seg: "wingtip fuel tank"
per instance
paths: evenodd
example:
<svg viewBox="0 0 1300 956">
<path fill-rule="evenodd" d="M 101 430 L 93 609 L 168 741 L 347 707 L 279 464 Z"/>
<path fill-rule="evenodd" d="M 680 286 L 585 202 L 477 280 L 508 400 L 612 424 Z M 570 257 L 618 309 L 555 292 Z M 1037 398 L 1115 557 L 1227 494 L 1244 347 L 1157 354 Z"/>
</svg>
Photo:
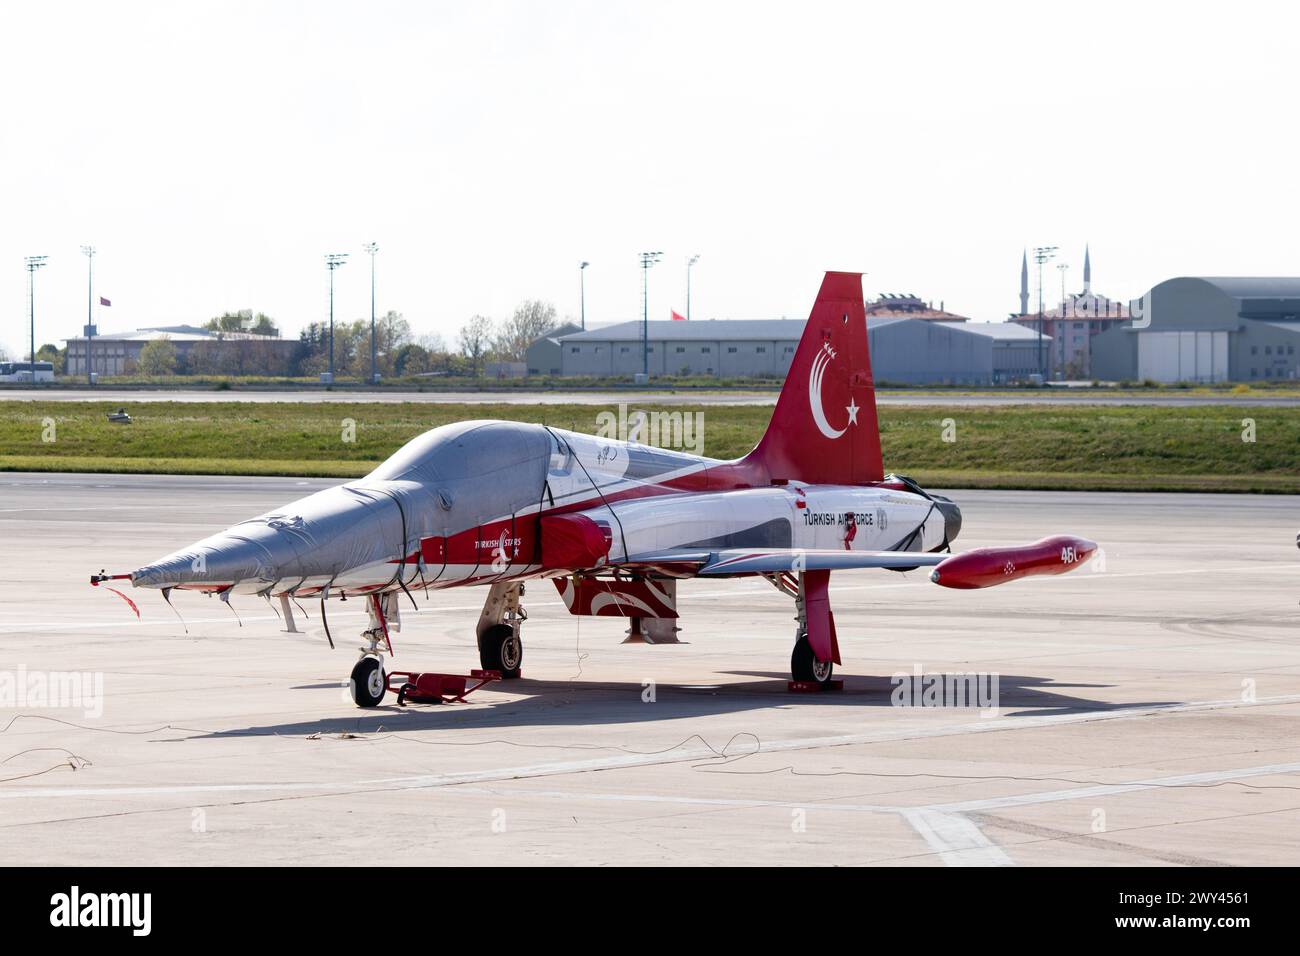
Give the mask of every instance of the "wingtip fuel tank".
<svg viewBox="0 0 1300 956">
<path fill-rule="evenodd" d="M 933 582 L 945 587 L 957 589 L 987 588 L 1029 576 L 1062 574 L 1075 569 L 1092 558 L 1097 549 L 1096 542 L 1070 535 L 1055 535 L 1024 546 L 980 548 L 954 555 L 936 566 L 930 576 Z"/>
</svg>

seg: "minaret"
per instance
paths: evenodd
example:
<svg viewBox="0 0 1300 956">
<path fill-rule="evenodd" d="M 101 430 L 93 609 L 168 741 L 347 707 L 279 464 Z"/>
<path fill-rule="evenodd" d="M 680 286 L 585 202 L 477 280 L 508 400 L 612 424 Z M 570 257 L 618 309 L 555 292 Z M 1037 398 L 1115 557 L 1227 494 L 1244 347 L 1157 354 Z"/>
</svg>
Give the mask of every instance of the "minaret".
<svg viewBox="0 0 1300 956">
<path fill-rule="evenodd" d="M 1083 292 L 1085 296 L 1090 294 L 1091 278 L 1090 255 L 1088 245 L 1085 243 L 1085 259 L 1083 269 Z"/>
<path fill-rule="evenodd" d="M 1028 310 L 1029 296 L 1029 276 L 1027 260 L 1027 249 L 1022 255 L 1022 266 L 1020 286 L 1020 315 L 1024 316 L 1029 314 Z"/>
</svg>

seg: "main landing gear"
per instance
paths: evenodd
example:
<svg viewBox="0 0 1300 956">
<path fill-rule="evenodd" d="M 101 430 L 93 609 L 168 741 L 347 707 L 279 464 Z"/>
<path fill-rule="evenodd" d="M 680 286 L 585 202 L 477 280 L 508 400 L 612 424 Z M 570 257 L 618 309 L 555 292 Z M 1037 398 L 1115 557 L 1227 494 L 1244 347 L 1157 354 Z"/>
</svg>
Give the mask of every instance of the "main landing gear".
<svg viewBox="0 0 1300 956">
<path fill-rule="evenodd" d="M 797 624 L 794 645 L 791 656 L 791 680 L 788 686 L 791 691 L 841 690 L 844 681 L 833 678 L 834 664 L 839 658 L 833 618 L 827 597 L 829 572 L 800 572 L 766 575 L 767 579 L 779 590 L 795 599 Z M 810 636 L 810 624 L 822 634 L 820 654 Z"/>
<path fill-rule="evenodd" d="M 526 591 L 522 582 L 492 584 L 490 591 L 476 629 L 481 666 L 484 671 L 498 671 L 505 680 L 520 678 L 523 654 L 521 626 L 528 616 L 520 601 Z"/>
<path fill-rule="evenodd" d="M 830 660 L 822 661 L 817 659 L 808 640 L 806 630 L 796 631 L 796 639 L 791 658 L 791 674 L 793 682 L 812 682 L 824 688 L 832 682 L 833 664 Z"/>
</svg>

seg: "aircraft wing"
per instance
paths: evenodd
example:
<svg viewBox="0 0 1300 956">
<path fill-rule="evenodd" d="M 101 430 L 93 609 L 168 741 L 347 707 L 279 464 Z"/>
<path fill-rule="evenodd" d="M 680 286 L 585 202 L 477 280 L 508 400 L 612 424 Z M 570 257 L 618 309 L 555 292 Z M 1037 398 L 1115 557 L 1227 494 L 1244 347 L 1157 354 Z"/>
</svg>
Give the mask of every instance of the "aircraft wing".
<svg viewBox="0 0 1300 956">
<path fill-rule="evenodd" d="M 901 570 L 922 567 L 934 567 L 929 580 L 944 587 L 959 589 L 987 588 L 1028 576 L 1057 575 L 1071 571 L 1090 560 L 1097 551 L 1096 542 L 1069 535 L 1057 535 L 1023 546 L 979 548 L 957 554 L 888 551 L 812 550 L 786 549 L 727 549 L 712 551 L 673 549 L 634 557 L 630 562 L 644 566 L 687 568 L 700 576 L 722 576 L 876 568 Z"/>
<path fill-rule="evenodd" d="M 950 555 L 943 553 L 932 554 L 917 552 L 783 549 L 761 552 L 745 549 L 730 549 L 714 553 L 714 559 L 701 569 L 700 574 L 709 576 L 806 570 L 833 570 L 870 568 L 903 569 L 937 565 Z"/>
<path fill-rule="evenodd" d="M 727 549 L 712 551 L 681 549 L 668 549 L 660 552 L 633 556 L 628 563 L 647 565 L 694 565 L 697 574 L 704 576 L 725 576 L 764 573 L 875 568 L 905 569 L 936 566 L 950 555 L 914 552 L 780 549 L 757 550 L 753 549 Z"/>
</svg>

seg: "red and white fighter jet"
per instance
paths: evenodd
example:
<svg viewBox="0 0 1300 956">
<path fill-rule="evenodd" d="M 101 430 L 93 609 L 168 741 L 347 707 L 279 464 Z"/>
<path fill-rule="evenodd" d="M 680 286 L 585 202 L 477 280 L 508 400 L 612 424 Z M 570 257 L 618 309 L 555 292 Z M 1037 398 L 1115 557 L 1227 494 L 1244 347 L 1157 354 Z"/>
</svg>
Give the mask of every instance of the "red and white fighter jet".
<svg viewBox="0 0 1300 956">
<path fill-rule="evenodd" d="M 860 274 L 827 272 L 767 430 L 755 449 L 738 460 L 723 461 L 539 425 L 502 421 L 468 421 L 435 428 L 414 439 L 364 478 L 321 491 L 225 530 L 128 574 L 92 576 L 92 583 L 125 578 L 136 588 L 199 590 L 220 595 L 247 593 L 279 599 L 288 623 L 292 621 L 291 598 L 319 597 L 324 621 L 326 598 L 365 599 L 370 617 L 350 686 L 357 705 L 376 706 L 390 687 L 383 660 L 392 653 L 390 630 L 400 629 L 399 597 L 412 591 L 481 585 L 489 590 L 477 627 L 480 664 L 495 677 L 518 678 L 522 666 L 525 581 L 549 577 L 574 615 L 623 616 L 647 642 L 670 641 L 677 629 L 676 582 L 681 578 L 762 576 L 795 602 L 798 622 L 791 661 L 792 678 L 806 686 L 829 685 L 841 656 L 827 590 L 831 571 L 865 568 L 903 570 L 932 566 L 931 581 L 950 588 L 984 588 L 1026 576 L 1069 572 L 1093 556 L 1095 543 L 1065 534 L 1024 546 L 950 553 L 962 523 L 958 505 L 883 469 Z"/>
</svg>

